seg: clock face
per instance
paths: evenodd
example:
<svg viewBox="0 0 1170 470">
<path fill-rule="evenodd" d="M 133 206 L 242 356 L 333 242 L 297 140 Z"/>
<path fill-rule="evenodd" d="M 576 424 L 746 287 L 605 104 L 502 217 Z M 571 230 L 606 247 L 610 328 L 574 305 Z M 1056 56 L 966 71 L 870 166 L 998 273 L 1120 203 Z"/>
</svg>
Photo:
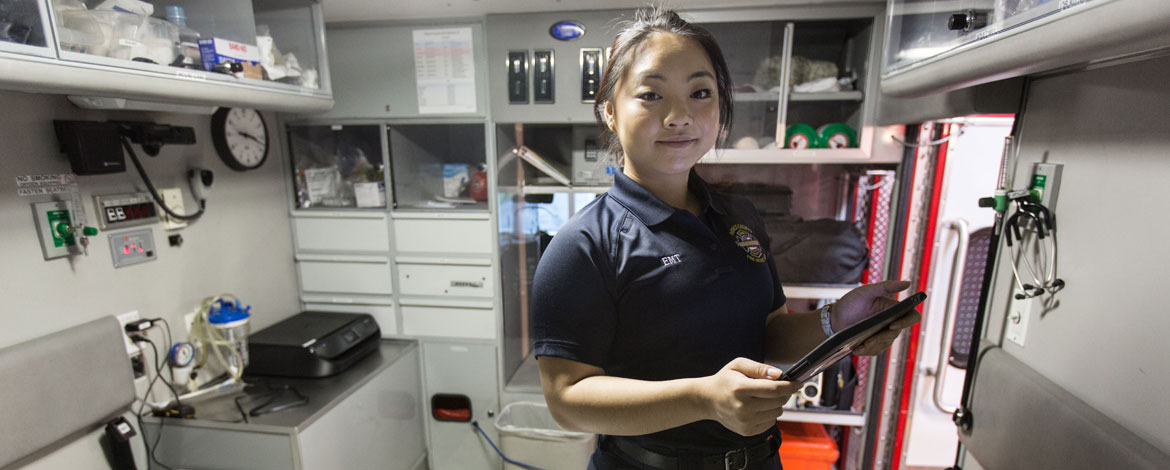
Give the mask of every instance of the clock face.
<svg viewBox="0 0 1170 470">
<path fill-rule="evenodd" d="M 213 134 L 217 151 L 228 166 L 237 170 L 250 170 L 260 167 L 267 157 L 269 139 L 266 126 L 262 117 L 258 111 L 250 109 L 230 108 L 223 108 L 218 111 L 212 120 Z"/>
</svg>

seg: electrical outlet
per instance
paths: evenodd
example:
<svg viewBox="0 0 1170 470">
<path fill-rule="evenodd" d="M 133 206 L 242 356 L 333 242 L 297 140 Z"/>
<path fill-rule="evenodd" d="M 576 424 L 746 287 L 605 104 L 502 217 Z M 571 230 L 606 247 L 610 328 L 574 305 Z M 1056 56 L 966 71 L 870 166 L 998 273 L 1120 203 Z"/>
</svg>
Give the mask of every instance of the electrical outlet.
<svg viewBox="0 0 1170 470">
<path fill-rule="evenodd" d="M 1040 194 L 1041 203 L 1051 211 L 1055 211 L 1056 201 L 1059 192 L 1063 169 L 1063 164 L 1045 163 L 1036 163 L 1033 168 L 1033 176 L 1031 189 L 1035 190 Z"/>
<path fill-rule="evenodd" d="M 1009 307 L 1005 335 L 1007 339 L 1019 345 L 1020 347 L 1024 347 L 1027 333 L 1029 319 L 1031 315 L 1032 307 L 1034 303 L 1038 302 L 1037 298 L 1032 297 L 1021 299 L 1017 299 L 1014 297 L 1022 292 L 1017 288 L 1013 290 L 1011 301 Z"/>
<path fill-rule="evenodd" d="M 139 348 L 130 340 L 129 336 L 125 334 L 125 326 L 132 322 L 140 320 L 140 316 L 138 311 L 131 311 L 129 312 L 118 315 L 117 318 L 120 323 L 123 330 L 123 337 L 127 352 L 129 356 L 139 355 L 141 352 Z"/>
<path fill-rule="evenodd" d="M 184 204 L 182 190 L 177 188 L 163 188 L 158 190 L 159 195 L 162 199 L 166 207 L 173 212 L 180 214 L 185 214 Z M 173 218 L 164 212 L 162 215 L 164 227 L 167 231 L 179 229 L 187 226 L 187 222 Z"/>
</svg>

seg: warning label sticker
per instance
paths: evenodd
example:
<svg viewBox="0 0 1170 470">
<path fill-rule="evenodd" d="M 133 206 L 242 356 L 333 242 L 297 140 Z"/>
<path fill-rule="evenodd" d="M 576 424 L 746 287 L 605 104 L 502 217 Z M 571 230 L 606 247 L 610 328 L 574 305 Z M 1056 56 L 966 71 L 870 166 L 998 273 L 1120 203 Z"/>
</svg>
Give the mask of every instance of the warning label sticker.
<svg viewBox="0 0 1170 470">
<path fill-rule="evenodd" d="M 62 194 L 72 192 L 76 190 L 76 175 L 72 174 L 46 174 L 44 175 L 24 175 L 15 177 L 18 195 L 23 197 L 43 195 Z"/>
</svg>

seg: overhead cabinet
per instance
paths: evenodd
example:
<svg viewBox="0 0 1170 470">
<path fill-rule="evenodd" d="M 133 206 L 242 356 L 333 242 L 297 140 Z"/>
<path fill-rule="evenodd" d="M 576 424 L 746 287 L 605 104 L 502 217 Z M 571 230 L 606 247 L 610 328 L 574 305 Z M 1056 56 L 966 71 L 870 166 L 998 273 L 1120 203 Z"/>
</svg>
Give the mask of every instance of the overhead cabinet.
<svg viewBox="0 0 1170 470">
<path fill-rule="evenodd" d="M 724 143 L 704 157 L 701 163 L 852 163 L 875 162 L 874 140 L 877 131 L 872 122 L 875 104 L 872 94 L 871 58 L 874 51 L 875 31 L 879 30 L 879 9 L 855 9 L 827 18 L 819 13 L 784 9 L 763 9 L 685 12 L 687 16 L 710 31 L 720 45 L 729 68 L 733 85 L 733 125 Z"/>
<path fill-rule="evenodd" d="M 881 88 L 883 92 L 897 96 L 918 96 L 957 89 L 1008 78 L 1144 54 L 1153 54 L 1170 46 L 1170 31 L 1165 27 L 1170 20 L 1170 3 L 1162 0 L 1066 0 L 1032 1 L 955 0 L 951 1 L 919 0 L 891 0 L 887 15 L 888 27 Z"/>
<path fill-rule="evenodd" d="M 281 111 L 308 112 L 328 110 L 333 102 L 325 53 L 323 19 L 320 4 L 314 0 L 275 1 L 181 0 L 152 3 L 128 0 L 115 9 L 112 2 L 72 0 L 8 0 L 0 10 L 0 88 L 23 91 L 68 94 L 81 106 L 98 108 L 167 109 L 161 105 L 240 106 Z M 238 65 L 220 65 L 216 73 L 214 65 L 229 59 Z"/>
<path fill-rule="evenodd" d="M 323 116 L 330 118 L 387 118 L 477 116 L 487 116 L 487 56 L 483 38 L 483 26 L 477 23 L 433 25 L 378 25 L 374 26 L 328 25 L 330 67 L 334 72 L 335 88 L 345 92 L 336 94 L 336 106 Z"/>
</svg>

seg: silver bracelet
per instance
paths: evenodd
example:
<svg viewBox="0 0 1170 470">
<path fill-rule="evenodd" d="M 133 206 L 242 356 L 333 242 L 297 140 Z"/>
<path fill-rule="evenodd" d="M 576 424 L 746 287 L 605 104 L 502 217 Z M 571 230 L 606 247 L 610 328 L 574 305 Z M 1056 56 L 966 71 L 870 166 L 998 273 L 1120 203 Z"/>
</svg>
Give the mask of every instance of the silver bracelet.
<svg viewBox="0 0 1170 470">
<path fill-rule="evenodd" d="M 831 317 L 830 310 L 833 304 L 828 304 L 820 309 L 820 319 L 823 330 L 827 336 L 833 336 L 834 332 L 832 328 L 831 321 Z"/>
</svg>

